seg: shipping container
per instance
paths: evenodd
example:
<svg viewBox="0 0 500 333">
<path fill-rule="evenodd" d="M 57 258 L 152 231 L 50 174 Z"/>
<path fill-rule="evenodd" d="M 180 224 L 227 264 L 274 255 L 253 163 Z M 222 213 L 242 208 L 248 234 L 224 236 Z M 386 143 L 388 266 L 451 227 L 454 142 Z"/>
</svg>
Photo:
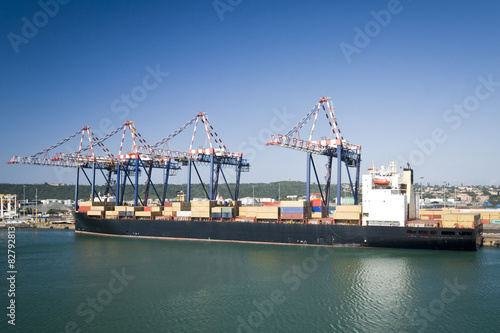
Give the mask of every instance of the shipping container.
<svg viewBox="0 0 500 333">
<path fill-rule="evenodd" d="M 310 201 L 281 201 L 280 204 L 281 207 L 310 207 L 311 205 Z"/>
<path fill-rule="evenodd" d="M 191 211 L 175 211 L 177 217 L 191 217 Z"/>
<path fill-rule="evenodd" d="M 305 207 L 281 207 L 281 213 L 293 213 L 304 214 L 304 212 L 308 209 Z"/>
<path fill-rule="evenodd" d="M 204 207 L 209 208 L 217 205 L 217 201 L 211 200 L 212 201 L 206 200 L 202 201 L 192 201 L 191 204 L 191 208 L 196 207 Z"/>
<path fill-rule="evenodd" d="M 314 207 L 322 207 L 323 203 L 322 199 L 314 199 L 312 200 L 311 201 L 311 206 Z"/>
<path fill-rule="evenodd" d="M 361 218 L 361 213 L 353 212 L 343 212 L 335 211 L 334 215 L 334 219 L 337 220 L 360 220 Z"/>
<path fill-rule="evenodd" d="M 322 212 L 312 212 L 311 214 L 311 218 L 320 218 L 324 217 Z"/>
<path fill-rule="evenodd" d="M 103 212 L 99 211 L 97 211 L 89 210 L 87 213 L 88 216 L 94 216 L 101 217 L 103 216 Z"/>
<path fill-rule="evenodd" d="M 340 205 L 336 206 L 336 212 L 349 213 L 361 213 L 362 211 L 362 206 L 360 205 Z"/>
<path fill-rule="evenodd" d="M 144 207 L 142 206 L 127 206 L 126 211 L 129 212 L 144 211 Z"/>
<path fill-rule="evenodd" d="M 189 202 L 173 202 L 172 205 L 173 210 L 176 211 L 189 211 L 191 207 L 191 203 Z"/>
<path fill-rule="evenodd" d="M 287 219 L 294 220 L 301 220 L 305 219 L 304 214 L 296 213 L 281 213 L 281 220 L 289 220 Z"/>
</svg>

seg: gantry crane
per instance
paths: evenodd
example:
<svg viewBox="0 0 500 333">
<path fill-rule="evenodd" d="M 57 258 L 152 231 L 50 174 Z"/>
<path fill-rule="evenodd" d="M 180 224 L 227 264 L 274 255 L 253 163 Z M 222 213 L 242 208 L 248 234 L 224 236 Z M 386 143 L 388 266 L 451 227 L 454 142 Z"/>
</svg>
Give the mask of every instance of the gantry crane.
<svg viewBox="0 0 500 333">
<path fill-rule="evenodd" d="M 216 200 L 219 178 L 219 174 L 221 174 L 228 189 L 230 195 L 233 200 L 237 200 L 239 195 L 239 188 L 241 176 L 241 172 L 245 172 L 249 171 L 249 164 L 247 160 L 243 159 L 242 153 L 230 153 L 208 120 L 206 113 L 200 112 L 198 114 L 178 129 L 152 146 L 151 154 L 158 158 L 163 156 L 167 152 L 177 161 L 188 165 L 187 200 L 190 201 L 191 197 L 191 191 L 192 169 L 194 169 L 208 200 Z M 194 126 L 188 153 L 168 150 L 168 142 L 187 128 L 194 123 Z M 193 149 L 193 145 L 197 130 L 198 125 L 200 122 L 204 125 L 209 148 Z M 222 167 L 235 167 L 236 171 L 236 181 L 234 195 L 231 191 Z M 197 164 L 208 164 L 210 168 L 209 190 L 207 190 L 198 170 Z"/>
<path fill-rule="evenodd" d="M 310 169 L 312 164 L 313 169 L 319 188 L 324 207 L 328 207 L 330 198 L 330 189 L 332 165 L 332 159 L 337 157 L 337 205 L 341 205 L 341 165 L 343 161 L 346 167 L 351 189 L 354 197 L 354 203 L 358 204 L 359 177 L 361 157 L 361 146 L 351 144 L 343 138 L 334 113 L 333 104 L 331 98 L 322 97 L 319 101 L 304 118 L 285 135 L 277 134 L 273 134 L 267 145 L 275 145 L 307 152 L 306 191 L 306 196 L 308 201 L 310 197 Z M 322 109 L 324 111 L 329 124 L 330 129 L 334 139 L 317 140 L 313 141 L 313 136 L 318 115 Z M 325 194 L 323 194 L 317 173 L 312 154 L 328 156 Z M 313 118 L 312 126 L 308 140 L 304 140 L 300 138 L 300 130 Z M 354 187 L 351 178 L 349 168 L 356 168 L 356 177 Z"/>
<path fill-rule="evenodd" d="M 78 198 L 79 176 L 81 170 L 91 186 L 91 196 L 93 202 L 97 194 L 95 190 L 95 178 L 96 170 L 100 170 L 106 181 L 106 195 L 112 188 L 112 175 L 116 173 L 116 205 L 122 205 L 127 181 L 134 187 L 134 205 L 140 204 L 147 205 L 149 190 L 153 189 L 160 202 L 165 202 L 169 177 L 176 174 L 183 164 L 189 166 L 188 175 L 187 196 L 190 201 L 191 181 L 191 167 L 195 169 L 208 199 L 214 200 L 217 193 L 219 174 L 222 174 L 233 200 L 237 200 L 239 192 L 240 175 L 242 171 L 248 171 L 249 163 L 242 158 L 242 153 L 230 153 L 210 124 L 205 114 L 200 112 L 182 127 L 152 146 L 147 143 L 136 129 L 133 122 L 128 121 L 101 139 L 97 138 L 87 125 L 67 138 L 50 147 L 28 157 L 13 156 L 8 163 L 13 164 L 26 164 L 76 168 L 75 209 L 78 209 Z M 176 151 L 168 149 L 168 141 L 194 123 L 195 124 L 190 146 L 188 152 Z M 204 149 L 192 149 L 197 127 L 199 120 L 204 124 L 210 148 Z M 233 196 L 222 169 L 223 166 L 234 166 L 236 170 L 236 188 Z M 152 170 L 162 168 L 165 172 L 163 188 L 163 193 L 161 197 L 152 181 Z M 210 192 L 207 192 L 195 163 L 210 165 Z M 122 135 L 119 150 L 116 157 L 103 143 L 122 131 Z M 80 134 L 80 140 L 77 150 L 69 153 L 60 152 L 52 153 L 55 149 L 67 143 Z M 139 185 L 138 181 L 139 175 L 143 170 L 147 176 L 144 200 L 139 197 L 138 190 Z M 123 149 L 127 130 L 131 133 L 132 143 L 130 149 Z M 85 169 L 92 169 L 92 179 L 86 174 Z M 101 147 L 102 155 L 96 154 L 96 147 Z M 84 146 L 86 133 L 88 140 L 88 145 Z M 212 145 L 212 138 L 217 146 Z M 132 182 L 131 175 L 136 176 Z"/>
</svg>

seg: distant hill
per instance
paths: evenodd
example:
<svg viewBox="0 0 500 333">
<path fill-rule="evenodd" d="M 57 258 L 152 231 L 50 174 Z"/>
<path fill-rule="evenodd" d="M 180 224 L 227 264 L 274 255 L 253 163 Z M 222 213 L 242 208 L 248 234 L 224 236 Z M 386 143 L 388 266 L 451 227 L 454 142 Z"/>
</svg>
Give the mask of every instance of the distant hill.
<svg viewBox="0 0 500 333">
<path fill-rule="evenodd" d="M 0 193 L 5 194 L 16 194 L 19 201 L 23 199 L 23 187 L 25 191 L 25 198 L 31 201 L 35 201 L 35 195 L 36 189 L 38 194 L 38 200 L 49 199 L 74 199 L 74 193 L 75 189 L 74 185 L 29 184 L 12 184 L 2 183 L 0 186 Z M 245 183 L 240 185 L 239 198 L 256 196 L 257 197 L 278 199 L 278 193 L 281 192 L 281 198 L 285 198 L 289 195 L 305 196 L 306 190 L 306 183 L 295 181 L 281 181 L 283 182 L 263 183 Z M 185 193 L 187 188 L 185 184 L 181 185 L 169 184 L 167 191 L 167 198 L 175 198 L 177 191 L 183 190 Z M 90 196 L 90 185 L 79 185 L 79 199 L 87 200 Z M 192 197 L 206 197 L 201 184 L 193 184 L 191 189 L 192 193 Z M 219 185 L 219 195 L 225 198 L 230 198 L 227 186 L 223 183 Z M 133 200 L 133 190 L 132 186 L 126 186 L 125 200 Z M 144 198 L 145 185 L 140 185 L 138 190 L 140 198 Z M 156 189 L 161 197 L 163 190 L 163 184 L 155 184 Z M 157 198 L 154 189 L 150 187 L 149 194 L 149 198 Z M 96 192 L 105 193 L 105 186 L 96 186 Z M 331 188 L 332 197 L 335 197 L 336 185 L 332 185 Z M 318 192 L 316 186 L 311 186 L 311 192 Z M 231 191 L 234 192 L 234 184 L 230 184 Z M 114 194 L 115 188 L 113 187 L 109 193 Z M 207 190 L 208 192 L 208 186 L 206 183 Z"/>
</svg>

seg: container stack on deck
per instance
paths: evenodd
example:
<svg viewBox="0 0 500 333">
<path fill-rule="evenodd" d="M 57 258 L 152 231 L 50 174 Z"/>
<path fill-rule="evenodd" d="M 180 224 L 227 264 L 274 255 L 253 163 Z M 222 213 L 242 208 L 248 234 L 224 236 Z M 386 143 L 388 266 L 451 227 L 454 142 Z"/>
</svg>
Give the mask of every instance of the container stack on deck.
<svg viewBox="0 0 500 333">
<path fill-rule="evenodd" d="M 362 205 L 341 205 L 336 207 L 334 214 L 334 219 L 336 223 L 353 224 L 360 224 L 361 217 L 362 211 Z"/>
<path fill-rule="evenodd" d="M 445 209 L 426 209 L 428 210 L 420 209 L 420 220 L 432 220 L 441 222 L 443 227 L 445 227 L 444 223 L 446 220 L 446 227 L 461 227 L 467 225 L 467 223 L 457 223 L 460 222 L 472 222 L 470 217 L 462 216 L 460 221 L 459 215 L 475 214 L 479 214 L 479 222 L 483 224 L 500 223 L 500 210 L 471 209 L 443 208 Z M 457 226 L 449 226 L 454 224 L 457 224 Z M 454 216 L 455 213 L 458 216 Z M 468 218 L 470 220 L 464 220 Z"/>
<path fill-rule="evenodd" d="M 447 228 L 474 228 L 480 224 L 480 214 L 468 213 L 449 213 L 443 214 L 442 223 L 442 227 Z"/>
<path fill-rule="evenodd" d="M 239 208 L 239 217 L 244 218 L 251 219 L 255 219 L 257 216 L 257 206 L 243 206 Z"/>
<path fill-rule="evenodd" d="M 162 219 L 179 218 L 190 218 L 191 216 L 191 203 L 187 202 L 165 202 L 163 209 Z"/>
<path fill-rule="evenodd" d="M 278 206 L 258 206 L 256 212 L 256 216 L 257 220 L 278 220 L 280 216 L 280 210 Z"/>
<path fill-rule="evenodd" d="M 162 207 L 158 206 L 143 206 L 144 210 L 140 211 L 142 210 L 135 211 L 135 216 L 136 218 L 145 219 L 152 219 L 158 216 L 162 215 Z"/>
<path fill-rule="evenodd" d="M 313 199 L 315 200 L 311 200 L 311 218 L 324 218 L 326 215 L 326 210 L 323 206 L 323 203 L 321 199 Z"/>
<path fill-rule="evenodd" d="M 194 218 L 198 218 L 209 219 L 211 216 L 211 208 L 217 205 L 217 201 L 211 201 L 192 201 L 191 204 L 191 217 Z"/>
<path fill-rule="evenodd" d="M 328 215 L 320 198 L 309 201 L 281 201 L 279 205 L 253 206 L 241 206 L 241 201 L 233 201 L 223 206 L 216 201 L 165 202 L 164 206 L 117 206 L 112 202 L 94 202 L 88 201 L 79 203 L 79 212 L 86 212 L 89 216 L 112 219 L 126 218 L 145 219 L 203 220 L 228 221 L 268 222 L 273 221 L 288 223 L 302 223 L 307 220 L 311 219 L 310 223 L 331 223 L 331 218 L 328 222 L 324 220 Z M 446 208 L 442 209 L 420 209 L 420 219 L 407 221 L 406 225 L 416 227 L 473 228 L 481 223 L 486 224 L 493 223 L 500 224 L 500 210 L 470 209 Z M 362 205 L 341 205 L 336 207 L 333 216 L 336 224 L 360 224 L 362 216 Z"/>
<path fill-rule="evenodd" d="M 113 211 L 114 209 L 114 203 L 108 202 L 97 202 L 88 201 L 84 202 L 79 203 L 79 212 L 86 212 L 88 216 L 99 217 L 104 217 L 109 211 Z"/>
<path fill-rule="evenodd" d="M 302 220 L 311 218 L 311 201 L 281 201 L 280 205 L 281 207 L 281 220 Z"/>
</svg>

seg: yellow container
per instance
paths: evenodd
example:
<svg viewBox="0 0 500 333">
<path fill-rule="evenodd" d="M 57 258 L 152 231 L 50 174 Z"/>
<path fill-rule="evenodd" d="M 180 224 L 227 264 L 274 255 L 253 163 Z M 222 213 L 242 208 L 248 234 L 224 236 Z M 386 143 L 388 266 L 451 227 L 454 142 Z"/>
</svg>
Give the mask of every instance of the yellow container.
<svg viewBox="0 0 500 333">
<path fill-rule="evenodd" d="M 192 201 L 191 204 L 191 208 L 198 207 L 200 208 L 204 207 L 209 208 L 217 205 L 217 201 L 211 200 L 213 201 L 206 200 L 204 201 Z"/>
<path fill-rule="evenodd" d="M 93 210 L 89 211 L 86 212 L 88 216 L 102 216 L 103 214 L 103 212 L 99 211 L 91 211 Z"/>
<path fill-rule="evenodd" d="M 176 211 L 189 211 L 191 207 L 191 203 L 189 202 L 173 202 L 172 205 L 173 210 Z"/>
<path fill-rule="evenodd" d="M 280 204 L 281 207 L 307 207 L 311 206 L 311 205 L 310 201 L 281 201 Z"/>
<path fill-rule="evenodd" d="M 459 222 L 474 222 L 478 220 L 480 215 L 478 214 L 470 213 L 472 214 L 467 214 L 461 213 L 463 214 L 459 214 L 459 219 L 458 217 Z"/>
<path fill-rule="evenodd" d="M 142 206 L 127 206 L 126 209 L 127 212 L 132 212 L 143 211 L 144 209 L 144 207 Z"/>
<path fill-rule="evenodd" d="M 335 211 L 334 215 L 334 219 L 337 220 L 360 220 L 361 218 L 361 213 L 349 212 L 339 212 Z"/>
<path fill-rule="evenodd" d="M 209 210 L 207 211 L 191 211 L 191 217 L 196 218 L 210 218 L 210 212 Z"/>
<path fill-rule="evenodd" d="M 164 207 L 162 214 L 164 216 L 173 216 L 173 211 L 172 207 Z"/>
<path fill-rule="evenodd" d="M 353 213 L 361 213 L 362 211 L 362 206 L 360 205 L 338 205 L 340 206 L 336 206 L 336 212 L 348 213 L 352 212 Z"/>
<path fill-rule="evenodd" d="M 279 212 L 279 207 L 277 206 L 260 206 L 262 207 L 257 207 L 257 212 L 258 214 L 267 213 L 271 213 L 278 214 Z"/>
<path fill-rule="evenodd" d="M 161 212 L 143 211 L 136 211 L 135 214 L 136 217 L 150 217 L 157 216 L 161 215 Z"/>
<path fill-rule="evenodd" d="M 445 222 L 458 222 L 460 214 L 450 213 L 443 213 L 442 217 L 442 221 Z"/>
</svg>

